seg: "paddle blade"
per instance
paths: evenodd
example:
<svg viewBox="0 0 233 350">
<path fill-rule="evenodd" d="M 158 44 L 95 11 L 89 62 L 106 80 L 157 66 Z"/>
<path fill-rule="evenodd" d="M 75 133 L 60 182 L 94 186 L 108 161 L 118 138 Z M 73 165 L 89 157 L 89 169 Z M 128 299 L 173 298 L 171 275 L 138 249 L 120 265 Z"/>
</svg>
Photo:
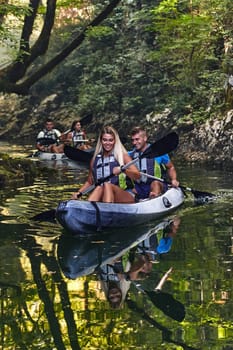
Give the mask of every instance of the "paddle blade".
<svg viewBox="0 0 233 350">
<path fill-rule="evenodd" d="M 186 187 L 181 185 L 179 186 L 184 192 L 186 191 L 190 191 L 193 195 L 195 199 L 195 203 L 198 204 L 205 204 L 211 202 L 218 197 L 214 194 L 207 192 L 206 192 L 195 190 L 189 187 Z"/>
<path fill-rule="evenodd" d="M 159 291 L 145 291 L 145 292 L 149 297 L 153 304 L 162 311 L 168 316 L 179 322 L 182 322 L 185 317 L 185 310 L 184 305 L 180 302 L 174 299 L 173 296 L 167 293 L 162 292 L 158 290 Z"/>
<path fill-rule="evenodd" d="M 198 204 L 204 204 L 210 202 L 212 202 L 216 197 L 217 196 L 213 194 L 208 192 L 204 192 L 192 189 L 191 191 L 195 198 L 195 202 Z"/>
<path fill-rule="evenodd" d="M 149 146 L 141 156 L 141 158 L 145 158 L 144 157 L 148 158 L 152 158 L 156 157 L 169 153 L 177 148 L 179 142 L 179 138 L 177 134 L 174 132 L 172 132 L 170 133 Z"/>
<path fill-rule="evenodd" d="M 32 217 L 31 220 L 38 221 L 44 221 L 55 222 L 56 218 L 56 210 L 54 209 L 50 209 L 52 210 L 45 211 L 38 214 Z"/>
<path fill-rule="evenodd" d="M 64 148 L 64 152 L 67 157 L 72 160 L 87 163 L 89 163 L 92 158 L 93 154 L 93 152 L 80 150 L 81 149 L 77 149 L 68 145 L 65 145 Z"/>
</svg>

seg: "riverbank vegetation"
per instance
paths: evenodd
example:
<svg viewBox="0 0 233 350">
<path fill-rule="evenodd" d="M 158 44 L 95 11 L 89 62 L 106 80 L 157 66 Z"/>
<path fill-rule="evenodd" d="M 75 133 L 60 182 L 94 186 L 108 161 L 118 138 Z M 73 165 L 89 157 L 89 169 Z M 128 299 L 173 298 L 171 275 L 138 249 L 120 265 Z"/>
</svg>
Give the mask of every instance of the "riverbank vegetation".
<svg viewBox="0 0 233 350">
<path fill-rule="evenodd" d="M 114 1 L 83 1 L 76 3 L 59 1 L 51 7 L 44 5 L 35 8 L 33 14 L 17 17 L 19 27 L 26 30 L 27 35 L 22 31 L 21 45 L 16 45 L 14 58 L 0 72 L 0 90 L 9 93 L 17 93 L 19 97 L 10 95 L 11 99 L 20 99 L 19 110 L 1 113 L 1 134 L 5 136 L 20 131 L 21 137 L 34 132 L 33 128 L 40 128 L 46 116 L 52 116 L 62 125 L 66 127 L 78 115 L 83 116 L 90 113 L 94 116 L 88 130 L 98 131 L 100 125 L 107 122 L 114 124 L 125 137 L 132 125 L 142 123 L 159 136 L 168 129 L 178 129 L 179 133 L 186 135 L 188 145 L 190 136 L 196 138 L 192 146 L 204 144 L 203 150 L 213 155 L 213 149 L 206 148 L 205 137 L 200 140 L 200 127 L 205 130 L 217 120 L 222 121 L 233 108 L 233 28 L 232 24 L 233 4 L 231 0 L 204 0 L 120 1 Z M 28 23 L 29 19 L 37 24 L 37 36 L 34 32 L 33 41 L 30 34 L 35 27 Z M 7 12 L 2 18 L 2 28 L 5 27 L 7 15 L 11 11 L 4 5 Z M 219 136 L 209 132 L 211 136 L 208 144 Z M 53 22 L 48 20 L 49 10 L 53 15 Z M 232 126 L 232 121 L 228 117 L 227 129 Z M 41 42 L 46 29 L 46 41 Z M 18 2 L 26 10 L 23 1 Z M 14 74 L 17 67 L 21 73 Z M 10 5 L 12 1 L 6 0 L 6 4 Z M 223 134 L 226 130 L 220 130 L 219 134 Z M 27 93 L 26 97 L 19 96 Z M 19 15 L 19 8 L 15 10 Z M 35 0 L 34 5 L 40 2 Z"/>
<path fill-rule="evenodd" d="M 17 158 L 13 158 L 6 154 L 0 153 L 0 189 L 4 188 L 9 185 L 12 187 L 33 183 L 35 177 L 42 173 L 46 174 L 47 173 L 55 172 L 55 170 L 44 167 L 38 167 L 37 164 L 30 159 Z"/>
</svg>

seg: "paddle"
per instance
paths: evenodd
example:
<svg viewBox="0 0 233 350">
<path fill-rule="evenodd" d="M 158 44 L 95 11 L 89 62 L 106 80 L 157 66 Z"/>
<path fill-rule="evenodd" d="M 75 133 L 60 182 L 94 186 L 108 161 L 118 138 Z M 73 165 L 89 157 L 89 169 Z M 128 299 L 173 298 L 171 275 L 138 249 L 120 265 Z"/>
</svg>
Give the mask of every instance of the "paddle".
<svg viewBox="0 0 233 350">
<path fill-rule="evenodd" d="M 65 145 L 64 148 L 64 152 L 67 157 L 72 160 L 81 162 L 89 164 L 91 159 L 92 159 L 93 155 L 94 152 L 90 151 L 86 151 L 74 148 L 74 147 L 67 145 Z"/>
<path fill-rule="evenodd" d="M 194 348 L 188 345 L 181 341 L 175 340 L 172 339 L 172 331 L 170 330 L 166 327 L 159 323 L 148 314 L 145 312 L 145 308 L 140 307 L 135 303 L 137 302 L 133 301 L 127 297 L 125 301 L 126 301 L 127 306 L 133 311 L 139 314 L 140 316 L 140 320 L 143 319 L 153 326 L 154 327 L 155 327 L 163 333 L 161 334 L 162 338 L 161 343 L 164 344 L 164 342 L 172 343 L 173 344 L 177 345 L 179 349 L 188 350 L 199 350 L 201 349 Z"/>
<path fill-rule="evenodd" d="M 178 145 L 179 140 L 178 135 L 174 132 L 169 133 L 169 134 L 155 142 L 156 143 L 151 144 L 143 154 L 146 154 L 142 157 L 150 158 L 157 157 L 175 150 Z M 93 154 L 92 152 L 85 151 L 78 149 L 73 148 L 69 146 L 65 146 L 64 151 L 67 157 L 75 161 L 88 162 L 90 162 L 91 158 L 92 158 Z M 147 155 L 147 153 L 149 154 L 151 155 Z"/>
<path fill-rule="evenodd" d="M 85 116 L 86 117 L 81 118 L 80 122 L 82 126 L 89 124 L 92 120 L 93 116 L 92 114 L 89 114 Z"/>
<path fill-rule="evenodd" d="M 154 291 L 149 291 L 142 289 L 142 287 L 135 283 L 134 284 L 137 289 L 147 295 L 150 299 L 153 304 L 162 311 L 168 316 L 179 322 L 182 322 L 185 317 L 185 310 L 184 305 L 180 302 L 174 299 L 173 296 L 167 293 L 161 291 L 162 286 L 168 277 L 172 270 L 172 268 L 170 268 L 165 274 L 160 281 L 156 287 Z"/>
<path fill-rule="evenodd" d="M 179 140 L 178 136 L 174 131 L 159 140 L 150 145 L 142 154 L 125 165 L 121 167 L 121 171 L 125 170 L 140 159 L 145 158 L 152 158 L 168 153 L 172 151 L 177 147 Z M 53 209 L 48 211 L 43 212 L 32 217 L 32 220 L 41 221 L 54 221 L 55 219 L 56 211 L 57 210 Z M 94 188 L 102 184 L 110 179 L 115 176 L 112 172 L 110 175 L 100 179 L 82 192 L 79 193 L 78 198 L 86 194 L 93 190 Z"/>
<path fill-rule="evenodd" d="M 212 198 L 216 198 L 216 195 L 212 194 L 212 193 L 195 190 L 189 187 L 186 187 L 182 185 L 179 185 L 180 188 L 184 191 L 189 191 L 194 195 L 196 203 L 202 204 L 210 201 L 214 199 Z M 147 177 L 169 185 L 172 183 L 165 180 L 142 172 L 142 175 Z"/>
</svg>

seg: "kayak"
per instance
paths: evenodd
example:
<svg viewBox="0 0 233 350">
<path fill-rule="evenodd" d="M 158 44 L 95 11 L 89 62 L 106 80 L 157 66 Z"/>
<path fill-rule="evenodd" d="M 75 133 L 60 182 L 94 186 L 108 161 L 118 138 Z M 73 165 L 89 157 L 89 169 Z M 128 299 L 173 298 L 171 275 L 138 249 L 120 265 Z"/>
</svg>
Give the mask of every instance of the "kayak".
<svg viewBox="0 0 233 350">
<path fill-rule="evenodd" d="M 116 228 L 139 225 L 154 219 L 158 219 L 165 216 L 178 208 L 184 202 L 184 195 L 181 189 L 177 188 L 169 188 L 165 193 L 158 197 L 152 199 L 148 199 L 131 204 L 111 203 L 95 202 L 76 200 L 61 201 L 58 205 L 56 211 L 56 217 L 58 221 L 62 226 L 73 234 L 84 233 L 91 233 L 100 231 L 107 228 Z"/>
<path fill-rule="evenodd" d="M 40 151 L 36 153 L 37 160 L 38 159 L 42 165 L 43 166 L 50 167 L 54 168 L 63 167 L 74 169 L 78 169 L 85 168 L 85 169 L 90 165 L 86 162 L 87 163 L 80 161 L 74 161 L 69 158 L 65 153 L 58 153 L 40 152 Z"/>
<path fill-rule="evenodd" d="M 45 152 L 37 151 L 34 157 L 36 156 L 39 160 L 47 161 L 51 161 L 70 160 L 89 165 L 89 164 L 94 152 L 94 149 L 92 148 L 84 150 L 83 150 L 66 145 L 64 149 L 65 153 L 57 153 Z"/>
<path fill-rule="evenodd" d="M 68 157 L 64 154 L 66 153 L 56 153 L 46 152 L 42 152 L 38 151 L 36 155 L 37 155 L 38 159 L 47 161 L 62 160 L 68 160 Z"/>
</svg>

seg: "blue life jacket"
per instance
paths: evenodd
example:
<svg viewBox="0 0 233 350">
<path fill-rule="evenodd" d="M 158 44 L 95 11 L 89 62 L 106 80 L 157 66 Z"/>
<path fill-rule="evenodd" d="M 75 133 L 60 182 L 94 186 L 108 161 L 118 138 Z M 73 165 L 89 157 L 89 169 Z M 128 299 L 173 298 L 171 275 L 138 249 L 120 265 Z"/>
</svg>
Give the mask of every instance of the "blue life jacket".
<svg viewBox="0 0 233 350">
<path fill-rule="evenodd" d="M 160 177 L 161 175 L 161 170 L 160 166 L 156 160 L 155 158 L 141 158 L 143 159 L 139 159 L 135 164 L 141 173 L 142 172 L 143 172 L 153 176 Z M 137 181 L 140 183 L 149 183 L 149 184 L 154 180 L 142 175 L 140 179 Z M 134 151 L 129 152 L 129 155 L 134 159 L 138 158 L 142 153 L 143 152 L 139 152 L 136 150 L 132 150 Z"/>
<path fill-rule="evenodd" d="M 140 172 L 143 172 L 153 176 L 160 177 L 161 177 L 161 170 L 160 166 L 156 160 L 155 158 L 143 158 L 138 160 L 135 164 L 138 168 Z M 151 183 L 155 180 L 149 178 L 145 175 L 141 175 L 140 179 L 136 181 L 135 182 L 135 188 L 139 199 L 143 199 L 149 197 L 150 187 Z M 136 150 L 134 150 L 128 153 L 134 160 L 138 157 L 143 153 Z"/>
<path fill-rule="evenodd" d="M 95 181 L 97 181 L 102 178 L 109 176 L 113 172 L 113 168 L 120 165 L 119 164 L 118 162 L 115 158 L 113 154 L 107 157 L 103 157 L 102 154 L 97 154 L 97 155 L 94 161 L 93 168 L 93 174 Z M 113 184 L 117 185 L 119 184 L 119 180 L 118 176 L 114 176 L 108 180 Z"/>
</svg>

